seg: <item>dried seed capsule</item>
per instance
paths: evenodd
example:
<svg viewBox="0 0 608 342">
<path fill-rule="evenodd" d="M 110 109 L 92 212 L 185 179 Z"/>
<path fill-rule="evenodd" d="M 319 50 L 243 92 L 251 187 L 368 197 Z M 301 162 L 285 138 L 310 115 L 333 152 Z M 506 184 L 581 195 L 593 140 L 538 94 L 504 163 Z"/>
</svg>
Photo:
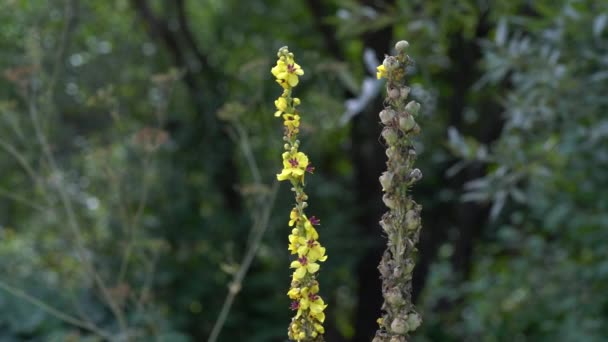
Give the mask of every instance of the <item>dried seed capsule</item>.
<svg viewBox="0 0 608 342">
<path fill-rule="evenodd" d="M 400 96 L 401 100 L 406 100 L 409 95 L 411 88 L 406 86 L 404 86 L 400 88 Z"/>
<path fill-rule="evenodd" d="M 390 188 L 394 175 L 392 172 L 387 171 L 383 173 L 382 174 L 379 178 L 380 182 L 382 186 L 382 190 L 385 191 Z"/>
<path fill-rule="evenodd" d="M 390 127 L 385 127 L 383 131 L 382 132 L 382 136 L 388 145 L 394 145 L 397 141 L 399 136 L 396 130 Z"/>
<path fill-rule="evenodd" d="M 399 120 L 399 124 L 400 128 L 406 132 L 410 131 L 416 124 L 416 123 L 412 116 L 407 113 L 402 113 L 405 115 L 400 116 Z"/>
<path fill-rule="evenodd" d="M 420 108 L 420 104 L 414 101 L 411 101 L 406 105 L 405 110 L 408 112 L 412 115 L 414 115 L 414 116 L 418 114 Z"/>
<path fill-rule="evenodd" d="M 397 100 L 400 98 L 401 94 L 400 90 L 396 88 L 391 88 L 393 89 L 389 89 L 388 94 L 389 98 L 393 100 Z"/>
<path fill-rule="evenodd" d="M 382 197 L 384 204 L 389 208 L 393 209 L 396 207 L 396 203 L 395 202 L 392 198 L 386 194 Z"/>
<path fill-rule="evenodd" d="M 395 118 L 396 114 L 396 113 L 393 109 L 387 108 L 383 110 L 379 113 L 380 121 L 385 125 L 391 124 L 389 123 Z"/>
<path fill-rule="evenodd" d="M 419 314 L 415 312 L 413 312 L 408 315 L 407 321 L 409 328 L 410 331 L 413 331 L 419 327 L 422 322 L 421 318 Z"/>
<path fill-rule="evenodd" d="M 392 332 L 397 334 L 402 335 L 406 334 L 409 330 L 409 326 L 406 320 L 400 317 L 396 317 L 392 322 L 390 327 Z"/>
<path fill-rule="evenodd" d="M 395 49 L 398 53 L 402 53 L 403 52 L 409 47 L 409 43 L 407 41 L 403 40 L 399 41 L 395 44 Z"/>
<path fill-rule="evenodd" d="M 399 66 L 399 62 L 395 57 L 391 56 L 388 56 L 384 59 L 383 64 L 383 65 L 386 71 L 389 72 L 390 72 L 398 68 Z"/>
<path fill-rule="evenodd" d="M 401 306 L 405 304 L 405 300 L 401 294 L 401 290 L 397 287 L 393 287 L 384 293 L 384 297 L 388 303 L 393 304 L 391 305 Z"/>
</svg>

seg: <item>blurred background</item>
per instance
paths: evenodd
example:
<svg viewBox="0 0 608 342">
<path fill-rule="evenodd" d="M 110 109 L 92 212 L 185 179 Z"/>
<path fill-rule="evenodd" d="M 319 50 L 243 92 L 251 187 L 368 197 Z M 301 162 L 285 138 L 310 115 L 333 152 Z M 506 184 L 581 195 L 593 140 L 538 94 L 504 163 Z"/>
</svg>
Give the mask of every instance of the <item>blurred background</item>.
<svg viewBox="0 0 608 342">
<path fill-rule="evenodd" d="M 275 185 L 275 174 L 280 170 L 282 123 L 273 117 L 273 100 L 282 92 L 269 73 L 279 47 L 287 44 L 306 73 L 295 91 L 302 100 L 302 150 L 309 154 L 317 172 L 307 178 L 311 214 L 321 218 L 320 234 L 329 256 L 320 273 L 321 293 L 329 304 L 326 323 L 328 341 L 371 341 L 381 302 L 377 265 L 385 244 L 378 221 L 384 210 L 378 179 L 385 162 L 377 114 L 382 107 L 382 82 L 375 80 L 375 67 L 398 39 L 410 41 L 409 55 L 417 62 L 410 74 L 411 97 L 422 104 L 420 123 L 423 133 L 417 145 L 423 180 L 411 191 L 423 208 L 423 227 L 414 282 L 414 298 L 424 320 L 413 341 L 608 341 L 608 2 L 587 0 L 411 0 L 312 0 L 290 1 L 266 0 L 48 0 L 40 1 L 0 0 L 0 341 L 207 341 L 215 328 L 216 341 L 284 341 L 291 313 L 286 292 L 289 286 L 288 217 L 293 200 L 287 184 Z"/>
</svg>

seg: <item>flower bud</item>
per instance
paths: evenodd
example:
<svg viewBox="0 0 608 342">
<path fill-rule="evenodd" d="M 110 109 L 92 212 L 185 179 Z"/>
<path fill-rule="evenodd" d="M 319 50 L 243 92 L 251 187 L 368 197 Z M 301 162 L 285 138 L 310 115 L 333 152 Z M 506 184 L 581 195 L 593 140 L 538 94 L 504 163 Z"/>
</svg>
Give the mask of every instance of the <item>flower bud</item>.
<svg viewBox="0 0 608 342">
<path fill-rule="evenodd" d="M 388 145 L 393 145 L 397 142 L 398 138 L 398 134 L 396 130 L 392 128 L 388 127 L 386 127 L 382 132 L 382 136 Z"/>
<path fill-rule="evenodd" d="M 395 49 L 398 53 L 402 53 L 403 52 L 409 47 L 409 43 L 407 41 L 403 40 L 399 41 L 395 44 Z"/>
<path fill-rule="evenodd" d="M 380 175 L 379 180 L 382 186 L 382 190 L 385 191 L 390 188 L 394 175 L 392 172 L 386 171 L 387 172 L 383 172 L 381 176 Z"/>
<path fill-rule="evenodd" d="M 398 60 L 394 57 L 392 56 L 388 56 L 384 59 L 383 64 L 383 65 L 386 71 L 390 73 L 392 71 L 398 68 L 399 64 Z"/>
<path fill-rule="evenodd" d="M 406 132 L 408 132 L 412 129 L 413 129 L 416 124 L 416 123 L 412 116 L 406 113 L 403 114 L 405 114 L 404 116 L 400 116 L 399 120 L 399 124 L 400 128 Z"/>
<path fill-rule="evenodd" d="M 384 125 L 388 125 L 395 117 L 396 116 L 396 112 L 392 109 L 390 108 L 386 108 L 379 113 L 379 116 L 381 121 Z"/>
<path fill-rule="evenodd" d="M 414 116 L 418 114 L 420 108 L 420 104 L 414 101 L 410 101 L 406 106 L 405 109 L 407 112 Z"/>
<path fill-rule="evenodd" d="M 403 318 L 399 317 L 396 317 L 392 322 L 390 327 L 392 332 L 397 334 L 404 335 L 409 331 L 409 326 L 407 322 Z"/>
<path fill-rule="evenodd" d="M 409 326 L 410 331 L 413 331 L 419 327 L 422 321 L 420 316 L 418 313 L 414 312 L 413 312 L 408 315 L 407 322 Z"/>
</svg>

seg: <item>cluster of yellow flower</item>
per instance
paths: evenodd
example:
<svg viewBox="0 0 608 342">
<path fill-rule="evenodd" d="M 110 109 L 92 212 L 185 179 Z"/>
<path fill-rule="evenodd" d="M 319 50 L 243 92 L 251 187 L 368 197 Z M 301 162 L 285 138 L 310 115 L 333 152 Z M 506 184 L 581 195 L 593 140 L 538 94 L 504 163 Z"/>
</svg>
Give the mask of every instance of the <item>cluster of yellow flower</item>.
<svg viewBox="0 0 608 342">
<path fill-rule="evenodd" d="M 271 70 L 277 81 L 283 88 L 283 93 L 275 102 L 276 109 L 275 116 L 283 118 L 285 127 L 284 144 L 285 151 L 282 155 L 283 163 L 283 170 L 276 176 L 279 181 L 289 180 L 295 193 L 296 203 L 290 214 L 289 226 L 293 227 L 289 239 L 288 251 L 298 256 L 289 266 L 294 269 L 290 289 L 287 294 L 292 301 L 291 309 L 297 312 L 289 326 L 288 333 L 289 338 L 296 341 L 319 341 L 324 331 L 322 324 L 325 319 L 324 310 L 327 306 L 319 294 L 319 284 L 315 277 L 320 268 L 319 262 L 326 261 L 325 249 L 318 241 L 319 236 L 314 226 L 319 224 L 319 220 L 313 216 L 308 219 L 303 210 L 308 206 L 307 201 L 308 197 L 304 191 L 304 176 L 306 172 L 312 173 L 314 169 L 310 163 L 307 155 L 298 150 L 300 142 L 297 138 L 300 125 L 300 116 L 296 108 L 300 103 L 300 99 L 291 97 L 292 90 L 299 82 L 299 77 L 305 73 L 294 60 L 294 55 L 290 53 L 287 47 L 279 48 L 277 64 Z"/>
</svg>

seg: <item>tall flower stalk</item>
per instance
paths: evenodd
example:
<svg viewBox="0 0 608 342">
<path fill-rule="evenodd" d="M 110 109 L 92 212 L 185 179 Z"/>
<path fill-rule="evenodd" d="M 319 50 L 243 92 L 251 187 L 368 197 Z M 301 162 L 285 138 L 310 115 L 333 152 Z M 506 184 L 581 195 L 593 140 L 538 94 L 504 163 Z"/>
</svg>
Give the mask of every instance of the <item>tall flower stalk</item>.
<svg viewBox="0 0 608 342">
<path fill-rule="evenodd" d="M 382 278 L 383 314 L 378 320 L 380 327 L 373 342 L 396 342 L 407 341 L 409 336 L 421 323 L 421 317 L 416 311 L 411 299 L 412 275 L 415 263 L 416 245 L 418 241 L 421 228 L 421 207 L 408 194 L 409 188 L 423 177 L 421 171 L 413 166 L 417 155 L 412 140 L 420 133 L 420 128 L 415 120 L 421 106 L 415 101 L 406 102 L 410 89 L 405 84 L 406 67 L 413 62 L 405 52 L 409 44 L 405 41 L 400 41 L 395 45 L 397 56 L 387 56 L 377 70 L 377 79 L 387 78 L 385 107 L 379 114 L 383 127 L 382 136 L 386 144 L 387 170 L 379 178 L 384 193 L 383 200 L 389 210 L 383 216 L 380 224 L 388 239 L 387 248 L 378 267 Z"/>
<path fill-rule="evenodd" d="M 327 258 L 324 247 L 318 242 L 319 236 L 314 226 L 321 222 L 315 216 L 307 217 L 305 213 L 308 197 L 304 190 L 306 173 L 313 173 L 314 169 L 307 155 L 299 150 L 300 142 L 298 138 L 300 123 L 300 113 L 296 107 L 300 104 L 300 100 L 292 96 L 292 90 L 299 84 L 299 77 L 305 73 L 300 66 L 295 62 L 293 53 L 290 53 L 287 47 L 282 47 L 277 54 L 278 59 L 276 64 L 271 70 L 277 82 L 283 89 L 283 93 L 275 102 L 276 109 L 275 116 L 283 119 L 284 129 L 284 151 L 282 155 L 283 170 L 277 176 L 278 181 L 290 181 L 295 197 L 295 205 L 291 211 L 288 224 L 292 229 L 288 239 L 288 249 L 294 257 L 290 267 L 294 269 L 290 289 L 287 294 L 292 301 L 290 309 L 296 312 L 288 328 L 288 335 L 291 340 L 298 341 L 323 341 L 325 315 L 324 311 L 327 306 L 319 294 L 319 284 L 317 280 L 317 274 L 320 268 L 319 262 L 324 262 Z"/>
</svg>

